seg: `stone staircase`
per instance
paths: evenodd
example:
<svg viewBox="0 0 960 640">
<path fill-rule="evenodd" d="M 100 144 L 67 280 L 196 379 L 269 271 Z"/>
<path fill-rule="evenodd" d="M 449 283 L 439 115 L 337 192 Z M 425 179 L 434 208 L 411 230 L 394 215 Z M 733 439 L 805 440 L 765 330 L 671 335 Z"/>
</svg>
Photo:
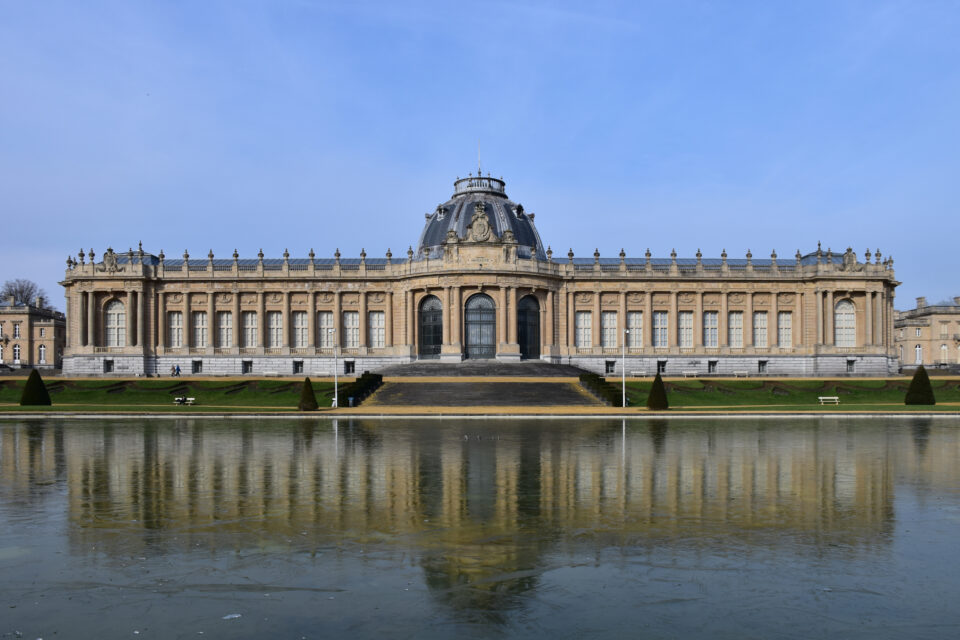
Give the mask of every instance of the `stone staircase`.
<svg viewBox="0 0 960 640">
<path fill-rule="evenodd" d="M 364 402 L 364 407 L 387 406 L 460 407 L 478 406 L 529 407 L 568 406 L 602 406 L 600 402 L 576 382 L 562 381 L 497 381 L 493 380 L 453 382 L 418 381 L 386 382 L 376 393 Z"/>
<path fill-rule="evenodd" d="M 584 370 L 574 366 L 554 364 L 536 360 L 507 363 L 494 360 L 468 360 L 452 363 L 444 363 L 437 360 L 422 360 L 416 362 L 388 367 L 379 372 L 386 378 L 393 377 L 530 377 L 544 378 L 555 377 L 577 378 Z"/>
</svg>

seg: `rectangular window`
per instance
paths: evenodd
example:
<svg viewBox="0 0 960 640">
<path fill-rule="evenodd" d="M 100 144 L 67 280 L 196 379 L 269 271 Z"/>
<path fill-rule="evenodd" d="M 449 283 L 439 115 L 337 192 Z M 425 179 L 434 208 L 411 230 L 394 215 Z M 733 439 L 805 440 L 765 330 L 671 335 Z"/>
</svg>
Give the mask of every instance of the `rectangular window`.
<svg viewBox="0 0 960 640">
<path fill-rule="evenodd" d="M 603 311 L 601 314 L 601 346 L 611 348 L 618 346 L 617 333 L 617 312 L 613 311 Z"/>
<path fill-rule="evenodd" d="M 680 311 L 678 314 L 678 346 L 689 348 L 693 346 L 693 312 L 689 311 Z"/>
<path fill-rule="evenodd" d="M 181 311 L 172 311 L 167 313 L 168 339 L 168 346 L 172 348 L 179 348 L 183 346 L 183 317 Z"/>
<path fill-rule="evenodd" d="M 343 329 L 343 341 L 342 346 L 345 348 L 355 348 L 359 347 L 359 313 L 355 311 L 346 311 L 342 313 Z"/>
<path fill-rule="evenodd" d="M 243 360 L 242 363 L 242 371 L 241 369 L 242 374 L 249 374 L 253 372 L 253 364 L 252 360 Z"/>
<path fill-rule="evenodd" d="M 778 345 L 782 348 L 792 347 L 792 312 L 786 311 L 778 312 Z"/>
<path fill-rule="evenodd" d="M 940 338 L 947 338 L 948 334 L 949 327 L 949 323 L 945 322 L 940 322 Z"/>
<path fill-rule="evenodd" d="M 703 343 L 705 347 L 718 347 L 718 312 L 714 311 L 708 311 L 703 313 Z"/>
<path fill-rule="evenodd" d="M 754 312 L 753 317 L 753 346 L 756 347 L 764 348 L 768 346 L 767 337 L 767 312 L 763 311 L 764 312 Z"/>
<path fill-rule="evenodd" d="M 267 311 L 267 342 L 266 347 L 271 348 L 278 348 L 283 346 L 283 321 L 282 312 L 278 311 Z"/>
<path fill-rule="evenodd" d="M 631 348 L 639 348 L 643 346 L 643 319 L 642 312 L 637 311 L 627 312 L 627 328 L 629 332 L 627 335 L 627 346 Z"/>
<path fill-rule="evenodd" d="M 708 374 L 716 374 L 717 372 L 718 360 L 708 360 Z"/>
<path fill-rule="evenodd" d="M 590 311 L 578 311 L 575 315 L 575 346 L 579 348 L 587 348 L 592 347 L 592 315 Z"/>
<path fill-rule="evenodd" d="M 759 362 L 758 360 L 758 369 L 757 369 L 759 374 L 766 374 L 767 372 L 767 367 L 768 361 L 764 360 L 760 360 Z"/>
<path fill-rule="evenodd" d="M 657 373 L 664 374 L 666 373 L 667 360 L 658 360 L 657 363 Z"/>
<path fill-rule="evenodd" d="M 4 338 L 3 337 L 3 323 L 0 323 L 0 339 Z"/>
<path fill-rule="evenodd" d="M 381 348 L 385 346 L 385 312 L 381 311 L 370 311 L 368 314 L 368 346 L 372 348 Z"/>
<path fill-rule="evenodd" d="M 605 363 L 605 374 L 611 374 L 615 373 L 616 365 L 616 360 L 606 360 Z"/>
<path fill-rule="evenodd" d="M 197 348 L 205 348 L 207 345 L 207 313 L 204 311 L 194 311 L 191 315 L 192 330 L 193 336 L 193 346 Z"/>
<path fill-rule="evenodd" d="M 13 324 L 14 332 L 13 338 L 18 340 L 21 336 L 20 329 L 20 324 L 18 323 Z"/>
<path fill-rule="evenodd" d="M 344 375 L 351 375 L 355 374 L 355 361 L 351 360 L 345 360 L 344 363 Z"/>
<path fill-rule="evenodd" d="M 42 338 L 46 337 L 45 330 L 45 328 L 40 328 L 39 333 L 39 337 Z"/>
<path fill-rule="evenodd" d="M 193 374 L 201 374 L 203 369 L 202 364 L 202 360 L 193 360 L 191 364 L 192 367 L 191 370 Z"/>
<path fill-rule="evenodd" d="M 306 311 L 292 311 L 293 335 L 293 347 L 298 348 L 304 348 L 308 346 L 308 315 Z"/>
<path fill-rule="evenodd" d="M 921 337 L 921 330 L 920 328 L 916 328 L 916 337 Z"/>
<path fill-rule="evenodd" d="M 232 347 L 233 329 L 233 321 L 232 312 L 228 311 L 217 312 L 217 346 L 225 348 Z"/>
<path fill-rule="evenodd" d="M 653 338 L 652 343 L 654 347 L 668 347 L 668 331 L 669 327 L 668 318 L 668 313 L 664 311 L 653 311 Z"/>
<path fill-rule="evenodd" d="M 112 373 L 114 370 L 114 361 L 111 359 L 107 359 L 103 361 L 103 373 Z"/>
<path fill-rule="evenodd" d="M 743 348 L 743 311 L 734 311 L 728 313 L 728 347 Z"/>
<path fill-rule="evenodd" d="M 242 325 L 242 347 L 250 348 L 258 346 L 258 323 L 257 312 L 253 311 L 245 311 L 241 313 Z"/>
<path fill-rule="evenodd" d="M 293 374 L 302 374 L 304 370 L 304 364 L 303 360 L 294 360 L 293 363 Z"/>
<path fill-rule="evenodd" d="M 847 360 L 846 363 L 846 373 L 851 374 L 855 373 L 855 360 Z"/>
<path fill-rule="evenodd" d="M 322 348 L 333 348 L 334 344 L 334 320 L 332 311 L 319 311 L 317 325 L 319 333 L 317 344 Z"/>
</svg>

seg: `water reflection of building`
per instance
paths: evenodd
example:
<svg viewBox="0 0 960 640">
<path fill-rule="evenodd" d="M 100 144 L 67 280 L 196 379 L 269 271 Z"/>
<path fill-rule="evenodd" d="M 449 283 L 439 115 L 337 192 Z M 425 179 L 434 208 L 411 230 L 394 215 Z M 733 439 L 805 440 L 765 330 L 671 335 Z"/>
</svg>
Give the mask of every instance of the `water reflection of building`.
<svg viewBox="0 0 960 640">
<path fill-rule="evenodd" d="M 0 428 L 0 487 L 7 496 L 34 495 L 38 486 L 66 481 L 70 537 L 75 553 L 92 548 L 130 554 L 148 546 L 238 548 L 270 543 L 321 547 L 340 542 L 375 543 L 398 547 L 420 559 L 429 585 L 453 601 L 460 597 L 497 602 L 535 584 L 534 569 L 549 550 L 595 542 L 636 546 L 681 540 L 691 545 L 764 532 L 813 539 L 823 535 L 848 544 L 884 544 L 893 522 L 893 492 L 898 473 L 931 485 L 955 486 L 960 477 L 955 461 L 960 451 L 960 434 L 920 420 L 911 429 L 847 422 L 704 424 L 636 422 L 622 432 L 619 421 L 590 421 L 581 426 L 495 423 L 432 423 L 428 430 L 397 422 L 309 423 L 238 423 L 227 429 L 211 422 L 71 424 L 69 429 L 36 421 Z M 471 584 L 469 597 L 453 588 Z"/>
</svg>

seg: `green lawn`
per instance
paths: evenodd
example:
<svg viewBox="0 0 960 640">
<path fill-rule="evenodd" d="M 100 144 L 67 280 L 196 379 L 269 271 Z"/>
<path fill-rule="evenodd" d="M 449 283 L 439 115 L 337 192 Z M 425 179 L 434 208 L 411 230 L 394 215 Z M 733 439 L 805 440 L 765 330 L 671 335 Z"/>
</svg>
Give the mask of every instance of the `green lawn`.
<svg viewBox="0 0 960 640">
<path fill-rule="evenodd" d="M 840 402 L 839 409 L 877 410 L 910 409 L 902 403 L 910 380 L 898 378 L 894 379 L 856 379 L 792 380 L 788 379 L 764 380 L 697 380 L 665 381 L 670 406 L 677 409 L 724 408 L 732 407 L 757 408 L 767 407 L 779 410 L 838 410 L 836 405 L 819 405 L 818 396 L 839 396 Z M 938 403 L 960 403 L 960 381 L 955 379 L 943 380 L 933 379 L 932 386 Z M 627 381 L 628 403 L 632 406 L 643 406 L 653 381 Z M 947 406 L 939 409 L 958 411 L 960 408 Z M 925 411 L 930 407 L 919 407 Z"/>
<path fill-rule="evenodd" d="M 214 410 L 219 411 L 296 411 L 302 387 L 302 380 L 191 380 L 187 379 L 97 380 L 51 379 L 45 382 L 56 410 L 101 411 L 201 412 Z M 1 380 L 0 385 L 0 404 L 18 404 L 24 380 Z M 333 392 L 333 382 L 311 382 L 320 407 L 330 407 Z M 173 399 L 179 396 L 196 398 L 196 405 L 190 407 L 173 405 Z M 3 410 L 44 411 L 50 407 L 33 407 L 5 406 Z"/>
</svg>

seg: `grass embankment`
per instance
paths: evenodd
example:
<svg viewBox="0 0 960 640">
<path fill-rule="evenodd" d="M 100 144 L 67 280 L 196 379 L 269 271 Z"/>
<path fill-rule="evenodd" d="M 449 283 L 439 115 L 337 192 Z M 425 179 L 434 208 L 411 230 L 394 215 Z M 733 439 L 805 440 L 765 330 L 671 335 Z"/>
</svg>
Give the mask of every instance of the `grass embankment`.
<svg viewBox="0 0 960 640">
<path fill-rule="evenodd" d="M 739 380 L 716 379 L 702 380 L 665 380 L 671 410 L 722 410 L 823 411 L 827 412 L 846 411 L 960 411 L 960 380 L 952 379 L 932 380 L 937 406 L 908 406 L 903 403 L 910 379 L 785 379 Z M 644 406 L 653 381 L 627 381 L 628 402 L 630 406 Z M 818 396 L 836 396 L 840 398 L 840 405 L 819 405 Z"/>
<path fill-rule="evenodd" d="M 46 383 L 53 405 L 20 407 L 19 403 L 25 380 L 0 380 L 0 411 L 144 412 L 165 412 L 188 413 L 221 412 L 247 413 L 254 412 L 296 412 L 303 384 L 302 379 L 266 380 L 156 379 L 121 380 L 94 380 L 52 379 Z M 333 382 L 311 382 L 320 408 L 330 407 L 333 394 Z M 174 397 L 195 397 L 196 404 L 190 406 L 174 405 Z"/>
</svg>

